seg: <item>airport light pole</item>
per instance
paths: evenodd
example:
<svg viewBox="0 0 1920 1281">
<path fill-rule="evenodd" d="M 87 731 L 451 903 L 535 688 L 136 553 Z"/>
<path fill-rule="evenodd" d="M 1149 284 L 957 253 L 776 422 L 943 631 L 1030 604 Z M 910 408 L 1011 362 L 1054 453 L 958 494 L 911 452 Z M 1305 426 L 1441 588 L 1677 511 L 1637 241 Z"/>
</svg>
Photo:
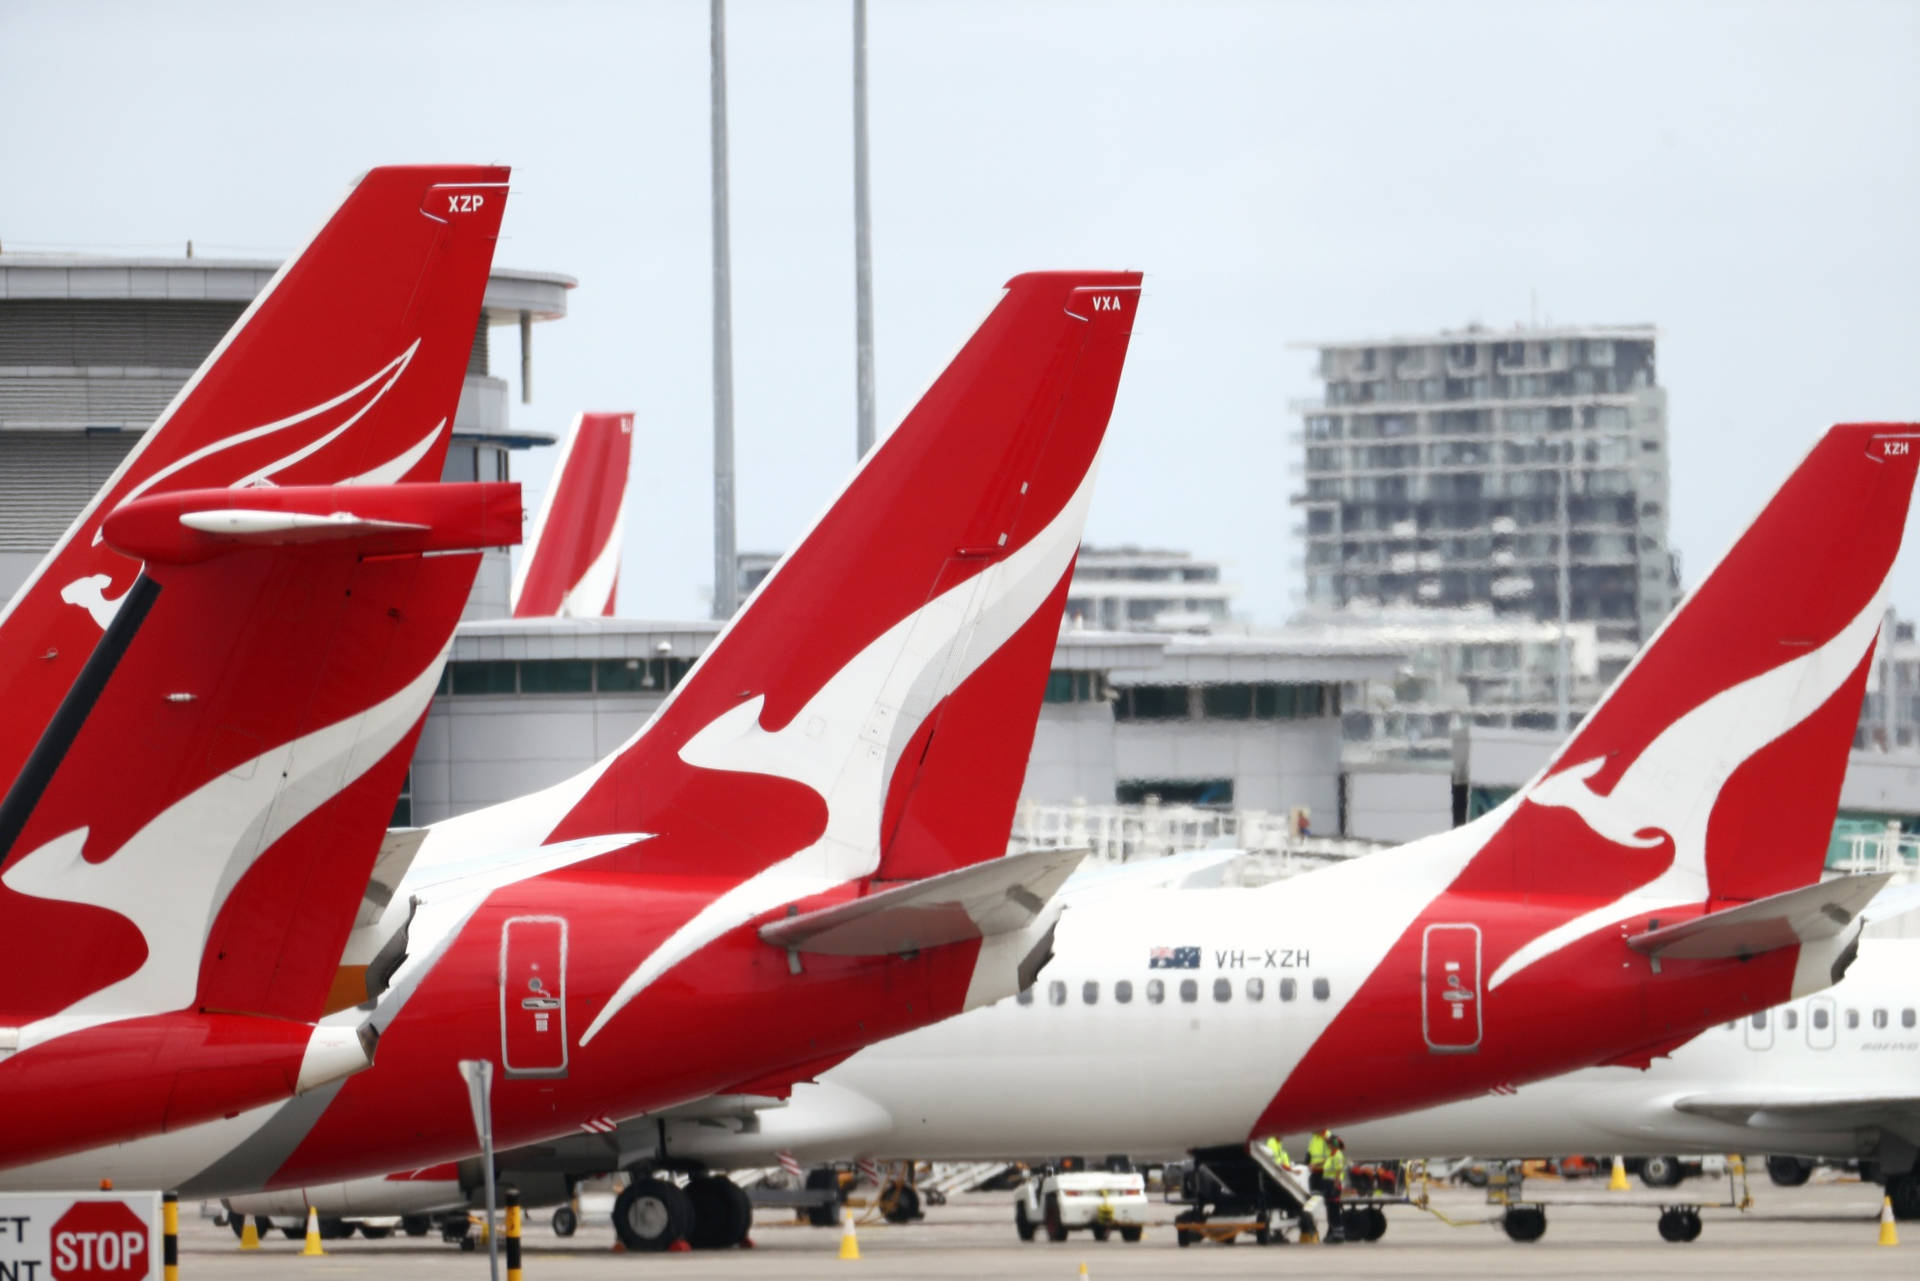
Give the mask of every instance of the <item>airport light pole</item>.
<svg viewBox="0 0 1920 1281">
<path fill-rule="evenodd" d="M 725 0 L 710 0 L 713 311 L 714 588 L 712 608 L 715 619 L 729 619 L 737 606 L 737 579 L 735 537 L 733 411 L 731 364 L 731 331 L 727 124 L 725 66 Z"/>
<path fill-rule="evenodd" d="M 1568 496 L 1577 441 L 1568 438 L 1569 455 L 1560 472 L 1556 489 L 1558 501 L 1559 532 L 1558 545 L 1558 633 L 1557 728 L 1563 739 L 1570 727 L 1571 698 L 1570 693 L 1571 667 L 1570 638 L 1570 508 Z"/>
<path fill-rule="evenodd" d="M 853 0 L 854 193 L 856 292 L 857 405 L 856 439 L 857 457 L 864 457 L 874 445 L 874 371 L 868 153 L 866 52 L 867 36 L 865 0 Z"/>
</svg>

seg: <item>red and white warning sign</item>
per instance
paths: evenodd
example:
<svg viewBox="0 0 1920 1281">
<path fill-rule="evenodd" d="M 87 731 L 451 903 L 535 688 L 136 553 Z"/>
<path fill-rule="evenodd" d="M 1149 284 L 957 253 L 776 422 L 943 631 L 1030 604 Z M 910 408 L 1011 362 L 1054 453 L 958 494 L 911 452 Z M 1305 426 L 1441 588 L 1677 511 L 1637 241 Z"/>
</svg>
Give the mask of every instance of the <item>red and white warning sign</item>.
<svg viewBox="0 0 1920 1281">
<path fill-rule="evenodd" d="M 159 1192 L 100 1193 L 0 1194 L 0 1281 L 157 1281 L 162 1277 L 161 1198 Z"/>
</svg>

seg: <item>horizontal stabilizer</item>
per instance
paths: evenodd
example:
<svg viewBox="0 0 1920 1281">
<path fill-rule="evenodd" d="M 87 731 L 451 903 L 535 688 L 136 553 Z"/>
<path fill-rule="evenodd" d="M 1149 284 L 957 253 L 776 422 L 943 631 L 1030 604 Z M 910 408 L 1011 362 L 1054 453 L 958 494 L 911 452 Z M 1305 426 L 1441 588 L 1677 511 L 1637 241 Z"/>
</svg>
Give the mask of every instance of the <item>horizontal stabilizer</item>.
<svg viewBox="0 0 1920 1281">
<path fill-rule="evenodd" d="M 1035 921 L 1051 898 L 1089 851 L 1083 848 L 1031 850 L 890 888 L 847 903 L 779 920 L 762 928 L 761 937 L 769 943 L 794 950 L 835 955 L 887 955 L 1018 931 Z"/>
<path fill-rule="evenodd" d="M 151 563 L 190 564 L 259 547 L 353 543 L 351 551 L 359 556 L 408 555 L 512 545 L 519 541 L 523 511 L 517 482 L 464 483 L 424 482 L 389 486 L 321 486 L 179 491 L 133 499 L 108 514 L 101 527 L 106 542 L 129 556 Z"/>
<path fill-rule="evenodd" d="M 1689 960 L 1752 956 L 1782 947 L 1832 938 L 1856 923 L 1864 907 L 1889 880 L 1889 874 L 1871 874 L 1816 883 L 1697 918 L 1633 935 L 1626 941 L 1635 950 L 1660 959 Z"/>
<path fill-rule="evenodd" d="M 1796 1089 L 1691 1095 L 1674 1100 L 1673 1107 L 1683 1113 L 1761 1129 L 1825 1131 L 1873 1127 L 1898 1133 L 1912 1142 L 1920 1143 L 1920 1092 L 1889 1093 L 1813 1088 Z"/>
<path fill-rule="evenodd" d="M 365 891 L 355 922 L 357 928 L 376 924 L 392 900 L 427 835 L 425 827 L 389 828 L 383 840 Z"/>
</svg>

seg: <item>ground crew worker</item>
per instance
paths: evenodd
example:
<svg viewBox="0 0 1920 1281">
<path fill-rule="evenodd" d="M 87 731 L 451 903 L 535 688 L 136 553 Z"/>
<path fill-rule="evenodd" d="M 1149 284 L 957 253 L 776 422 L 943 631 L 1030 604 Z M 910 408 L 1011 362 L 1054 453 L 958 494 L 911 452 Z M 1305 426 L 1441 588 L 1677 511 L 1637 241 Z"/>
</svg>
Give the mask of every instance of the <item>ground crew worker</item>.
<svg viewBox="0 0 1920 1281">
<path fill-rule="evenodd" d="M 1274 1135 L 1268 1137 L 1265 1141 L 1265 1147 L 1276 1162 L 1282 1166 L 1289 1168 L 1292 1164 L 1291 1159 L 1283 1140 L 1280 1136 Z"/>
<path fill-rule="evenodd" d="M 1331 1140 L 1322 1169 L 1323 1195 L 1327 1209 L 1328 1231 L 1325 1238 L 1329 1243 L 1345 1240 L 1341 1214 L 1342 1193 L 1348 1170 L 1348 1164 L 1342 1139 L 1335 1137 Z"/>
<path fill-rule="evenodd" d="M 1322 1183 L 1324 1165 L 1330 1148 L 1331 1131 L 1324 1127 L 1311 1134 L 1307 1150 L 1309 1173 L 1309 1186 L 1311 1191 L 1325 1195 Z"/>
</svg>

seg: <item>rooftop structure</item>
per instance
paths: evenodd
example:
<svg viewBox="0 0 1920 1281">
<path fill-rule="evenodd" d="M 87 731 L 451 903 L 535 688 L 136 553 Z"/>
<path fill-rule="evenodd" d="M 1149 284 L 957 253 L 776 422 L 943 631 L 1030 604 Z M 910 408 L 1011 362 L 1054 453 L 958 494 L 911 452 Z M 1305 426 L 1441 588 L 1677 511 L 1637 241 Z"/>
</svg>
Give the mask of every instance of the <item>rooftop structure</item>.
<svg viewBox="0 0 1920 1281">
<path fill-rule="evenodd" d="M 1220 565 L 1182 551 L 1123 546 L 1101 548 L 1089 545 L 1080 550 L 1066 605 L 1067 616 L 1079 625 L 1109 630 L 1207 631 L 1229 620 L 1235 588 L 1222 580 Z"/>
<path fill-rule="evenodd" d="M 271 260 L 0 253 L 0 599 L 10 596 L 279 268 Z M 530 390 L 530 334 L 532 323 L 565 317 L 571 276 L 496 268 L 489 280 L 454 424 L 446 471 L 448 479 L 507 479 L 507 450 L 553 442 L 553 433 L 514 430 L 509 423 L 507 380 L 494 374 L 489 359 L 490 331 L 503 323 L 520 327 L 522 399 Z M 475 588 L 474 614 L 506 612 L 507 554 L 490 552 Z"/>
<path fill-rule="evenodd" d="M 1303 419 L 1304 487 L 1294 500 L 1304 511 L 1306 600 L 1319 610 L 1359 605 L 1447 610 L 1478 604 L 1501 618 L 1556 620 L 1563 614 L 1594 629 L 1602 680 L 1617 673 L 1675 603 L 1678 572 L 1667 545 L 1668 472 L 1665 393 L 1656 380 L 1654 327 L 1631 325 L 1466 330 L 1314 344 L 1325 395 L 1296 405 Z"/>
</svg>

